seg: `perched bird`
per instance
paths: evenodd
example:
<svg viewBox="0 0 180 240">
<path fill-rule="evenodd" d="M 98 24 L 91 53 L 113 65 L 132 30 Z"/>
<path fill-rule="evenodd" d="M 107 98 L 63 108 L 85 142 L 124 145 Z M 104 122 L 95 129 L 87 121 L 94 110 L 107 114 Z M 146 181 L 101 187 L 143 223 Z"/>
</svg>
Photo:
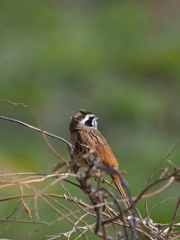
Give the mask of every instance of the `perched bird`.
<svg viewBox="0 0 180 240">
<path fill-rule="evenodd" d="M 82 167 L 86 167 L 90 164 L 87 159 L 91 159 L 83 157 L 90 152 L 90 150 L 94 151 L 98 157 L 98 162 L 100 166 L 113 168 L 118 171 L 118 163 L 112 151 L 107 142 L 103 136 L 97 128 L 97 118 L 94 114 L 89 111 L 83 109 L 79 109 L 79 112 L 73 116 L 72 115 L 69 131 L 70 129 L 70 142 L 74 147 L 73 154 L 73 158 L 74 162 Z M 111 171 L 106 171 L 106 173 L 110 175 L 118 191 L 122 196 L 127 197 L 125 190 L 123 187 L 119 177 L 117 174 Z M 97 169 L 96 173 L 96 177 L 100 177 L 104 175 L 104 171 Z M 131 206 L 130 201 L 127 200 L 123 202 L 128 209 Z"/>
</svg>

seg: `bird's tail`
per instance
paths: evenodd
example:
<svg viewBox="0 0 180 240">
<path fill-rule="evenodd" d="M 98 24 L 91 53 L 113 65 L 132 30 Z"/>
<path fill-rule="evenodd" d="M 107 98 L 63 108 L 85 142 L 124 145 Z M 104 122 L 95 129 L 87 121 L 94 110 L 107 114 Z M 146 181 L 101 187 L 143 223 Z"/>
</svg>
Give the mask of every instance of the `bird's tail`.
<svg viewBox="0 0 180 240">
<path fill-rule="evenodd" d="M 121 196 L 122 195 L 123 197 L 127 197 L 127 194 L 124 188 L 123 187 L 118 175 L 116 174 L 112 174 L 111 177 L 117 189 Z M 131 204 L 129 200 L 125 200 L 123 201 L 124 203 L 126 208 L 132 207 L 131 206 Z"/>
</svg>

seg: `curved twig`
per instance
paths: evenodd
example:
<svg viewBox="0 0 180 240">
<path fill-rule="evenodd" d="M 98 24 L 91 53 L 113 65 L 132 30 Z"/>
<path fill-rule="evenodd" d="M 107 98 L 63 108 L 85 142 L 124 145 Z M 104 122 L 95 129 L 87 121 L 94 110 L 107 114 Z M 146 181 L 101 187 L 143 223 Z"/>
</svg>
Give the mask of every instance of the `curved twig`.
<svg viewBox="0 0 180 240">
<path fill-rule="evenodd" d="M 72 151 L 73 147 L 69 142 L 61 137 L 58 136 L 50 133 L 48 132 L 35 127 L 21 121 L 14 119 L 2 116 L 0 116 L 0 119 L 16 123 L 24 126 L 30 129 L 44 134 L 55 139 L 59 140 L 65 144 L 66 144 L 70 152 Z"/>
</svg>

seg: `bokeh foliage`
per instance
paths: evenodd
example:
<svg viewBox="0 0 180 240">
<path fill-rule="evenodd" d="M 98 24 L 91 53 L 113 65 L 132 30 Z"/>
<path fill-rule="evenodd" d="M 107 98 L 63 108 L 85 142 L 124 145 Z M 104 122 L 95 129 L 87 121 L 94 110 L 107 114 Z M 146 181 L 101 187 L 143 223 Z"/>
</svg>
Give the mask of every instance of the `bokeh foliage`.
<svg viewBox="0 0 180 240">
<path fill-rule="evenodd" d="M 180 48 L 179 13 L 180 1 L 162 1 L 54 1 L 18 1 L 0 1 L 0 8 L 0 99 L 7 99 L 14 102 L 22 102 L 28 105 L 26 109 L 19 106 L 14 106 L 0 102 L 0 111 L 2 115 L 18 119 L 36 126 L 39 118 L 44 129 L 68 139 L 69 138 L 68 127 L 71 115 L 75 114 L 78 108 L 84 108 L 92 111 L 99 116 L 99 129 L 103 132 L 119 161 L 121 170 L 127 170 L 127 180 L 133 195 L 138 195 L 142 188 L 146 186 L 148 178 L 153 168 L 169 153 L 179 140 L 180 122 L 179 96 L 180 88 Z M 1 141 L 0 154 L 1 168 L 13 172 L 33 171 L 42 173 L 49 172 L 58 160 L 51 152 L 40 135 L 17 125 L 0 121 L 0 137 Z M 165 192 L 161 195 L 149 200 L 150 206 L 171 196 L 178 197 L 178 191 L 169 187 L 169 193 Z M 170 221 L 172 210 L 164 211 L 161 205 L 155 215 L 156 221 Z M 64 157 L 69 157 L 65 147 L 56 141 L 50 140 L 54 147 L 59 150 Z M 179 161 L 180 150 L 178 149 L 170 158 L 176 165 Z M 176 199 L 166 203 L 166 207 L 174 209 Z M 13 232 L 6 232 L 6 237 L 13 237 Z M 10 206 L 6 203 L 4 207 L 5 214 Z M 17 225 L 14 231 L 20 231 L 22 227 Z M 166 161 L 162 167 L 171 167 Z M 140 209 L 143 211 L 143 200 Z M 0 193 L 1 198 L 6 193 Z"/>
</svg>

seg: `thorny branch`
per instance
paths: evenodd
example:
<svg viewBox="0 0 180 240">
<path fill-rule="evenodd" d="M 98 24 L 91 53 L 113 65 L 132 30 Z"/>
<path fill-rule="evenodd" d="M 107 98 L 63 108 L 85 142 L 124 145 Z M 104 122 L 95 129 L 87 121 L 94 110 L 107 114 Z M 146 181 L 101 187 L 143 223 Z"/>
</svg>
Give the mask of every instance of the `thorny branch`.
<svg viewBox="0 0 180 240">
<path fill-rule="evenodd" d="M 93 187 L 92 175 L 95 168 L 102 168 L 98 164 L 98 159 L 96 155 L 91 165 L 85 171 L 74 173 L 62 172 L 62 168 L 65 164 L 70 167 L 73 166 L 60 155 L 56 152 L 45 137 L 46 143 L 54 153 L 62 162 L 53 174 L 35 173 L 10 173 L 4 172 L 0 174 L 0 187 L 1 191 L 10 187 L 21 186 L 23 190 L 20 195 L 1 197 L 0 202 L 12 202 L 19 199 L 15 206 L 13 211 L 4 218 L 0 220 L 0 224 L 7 224 L 0 233 L 1 235 L 9 230 L 12 224 L 16 223 L 23 224 L 41 225 L 41 227 L 34 230 L 29 234 L 34 235 L 41 230 L 56 224 L 64 224 L 68 223 L 70 227 L 69 231 L 51 235 L 47 235 L 42 239 L 59 239 L 62 237 L 69 239 L 89 239 L 87 232 L 91 234 L 91 236 L 96 235 L 104 240 L 123 239 L 123 240 L 138 239 L 148 239 L 153 240 L 157 239 L 168 240 L 174 240 L 179 239 L 180 233 L 180 225 L 177 221 L 180 216 L 178 212 L 180 207 L 180 199 L 178 200 L 173 212 L 171 221 L 165 224 L 159 223 L 154 223 L 150 216 L 151 209 L 149 212 L 146 201 L 146 208 L 147 218 L 143 218 L 135 206 L 140 199 L 144 198 L 146 199 L 155 195 L 159 194 L 176 181 L 179 182 L 180 174 L 180 168 L 176 166 L 170 174 L 167 168 L 159 178 L 152 182 L 152 177 L 157 170 L 161 163 L 165 161 L 177 148 L 180 142 L 175 147 L 154 169 L 151 175 L 146 188 L 136 197 L 131 196 L 128 185 L 123 180 L 120 173 L 117 173 L 124 185 L 128 193 L 128 196 L 132 206 L 133 212 L 132 214 L 124 210 L 122 203 L 124 199 L 120 198 L 112 189 L 110 183 L 104 187 L 101 186 L 101 182 L 97 182 L 97 187 Z M 0 119 L 16 123 L 41 133 L 42 134 L 56 139 L 64 143 L 68 148 L 70 156 L 72 156 L 73 147 L 68 141 L 60 137 L 42 130 L 42 127 L 37 128 L 18 120 L 1 116 Z M 47 206 L 46 210 L 54 214 L 54 220 L 43 219 L 44 221 L 39 220 L 40 216 L 39 213 L 40 207 L 36 200 L 44 202 Z M 33 220 L 25 220 L 21 219 L 21 212 L 26 211 L 28 215 L 27 209 L 32 212 L 34 208 Z M 157 186 L 161 181 L 166 183 L 154 192 L 147 193 L 152 187 Z M 56 185 L 61 188 L 61 194 L 51 193 L 51 189 Z M 87 198 L 85 201 L 78 198 L 78 191 L 83 191 Z M 44 181 L 46 184 L 41 190 L 37 184 Z M 167 201 L 166 199 L 155 206 L 153 209 L 157 208 L 162 203 Z M 106 171 L 114 171 L 114 169 L 107 168 Z M 11 104 L 16 105 L 24 105 L 22 104 Z M 10 103 L 9 100 L 3 100 Z M 86 155 L 87 159 L 90 156 Z"/>
</svg>

